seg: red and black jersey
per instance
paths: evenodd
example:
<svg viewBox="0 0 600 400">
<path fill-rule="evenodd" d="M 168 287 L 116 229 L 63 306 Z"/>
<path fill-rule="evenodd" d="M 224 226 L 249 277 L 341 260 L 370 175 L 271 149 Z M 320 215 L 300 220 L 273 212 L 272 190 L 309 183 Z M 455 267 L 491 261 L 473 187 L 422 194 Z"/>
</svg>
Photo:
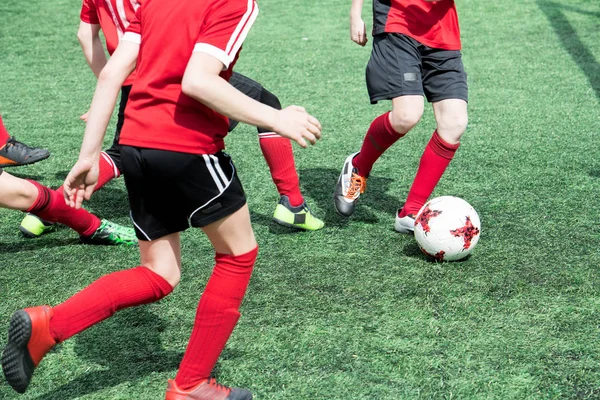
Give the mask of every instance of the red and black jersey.
<svg viewBox="0 0 600 400">
<path fill-rule="evenodd" d="M 429 47 L 448 50 L 461 50 L 459 22 L 454 0 L 443 0 L 432 2 L 421 0 L 373 0 L 373 34 L 377 35 L 385 32 L 392 33 L 402 33 Z"/>
</svg>

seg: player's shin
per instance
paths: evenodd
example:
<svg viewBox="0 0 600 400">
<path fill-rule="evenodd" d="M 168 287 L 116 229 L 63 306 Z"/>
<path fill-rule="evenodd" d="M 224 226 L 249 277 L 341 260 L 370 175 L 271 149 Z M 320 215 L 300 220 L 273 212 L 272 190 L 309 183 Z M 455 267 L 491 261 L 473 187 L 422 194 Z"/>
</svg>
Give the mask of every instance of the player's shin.
<svg viewBox="0 0 600 400">
<path fill-rule="evenodd" d="M 421 158 L 419 166 L 414 180 L 409 192 L 406 202 L 398 217 L 402 218 L 407 215 L 416 214 L 425 203 L 435 188 L 453 157 L 460 144 L 451 144 L 444 141 L 435 130 L 427 145 Z"/>
<path fill-rule="evenodd" d="M 38 191 L 38 196 L 34 204 L 26 211 L 31 213 L 46 221 L 53 222 L 59 222 L 73 229 L 83 236 L 91 236 L 100 227 L 101 223 L 99 218 L 84 209 L 75 209 L 70 207 L 66 204 L 63 196 L 57 191 L 48 188 L 34 181 L 29 181 L 37 187 Z"/>
<path fill-rule="evenodd" d="M 276 186 L 280 196 L 288 196 L 291 206 L 299 206 L 303 204 L 304 200 L 299 187 L 299 178 L 296 170 L 292 144 L 290 140 L 282 137 L 272 132 L 263 132 L 259 134 L 259 141 L 261 150 L 269 168 L 273 181 Z"/>
<path fill-rule="evenodd" d="M 198 305 L 194 327 L 182 362 L 175 380 L 178 387 L 184 390 L 189 390 L 203 380 L 208 378 L 235 326 L 240 315 L 238 311 L 250 279 L 257 254 L 258 248 L 242 255 L 233 255 L 217 254 L 215 258 L 216 264 Z"/>
</svg>

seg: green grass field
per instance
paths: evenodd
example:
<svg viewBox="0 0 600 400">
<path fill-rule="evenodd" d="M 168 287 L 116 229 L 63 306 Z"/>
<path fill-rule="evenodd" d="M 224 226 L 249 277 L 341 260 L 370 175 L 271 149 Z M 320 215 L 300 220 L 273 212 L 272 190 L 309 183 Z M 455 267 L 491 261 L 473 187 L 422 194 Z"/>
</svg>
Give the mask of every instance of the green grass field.
<svg viewBox="0 0 600 400">
<path fill-rule="evenodd" d="M 297 234 L 269 222 L 278 197 L 260 153 L 255 128 L 240 126 L 226 141 L 245 186 L 261 251 L 238 325 L 214 372 L 222 383 L 250 388 L 259 399 L 600 399 L 600 250 L 600 145 L 600 3 L 588 0 L 541 1 L 525 0 L 482 1 L 458 0 L 465 60 L 470 86 L 470 125 L 458 154 L 433 194 L 462 196 L 478 210 L 483 224 L 482 240 L 466 262 L 443 264 L 427 261 L 411 238 L 393 232 L 393 213 L 405 199 L 423 148 L 435 126 L 429 108 L 417 128 L 378 161 L 356 214 L 349 221 L 336 216 L 330 196 L 345 156 L 358 149 L 371 120 L 389 108 L 390 104 L 369 105 L 363 75 L 369 52 L 348 40 L 349 0 L 261 0 L 261 14 L 247 40 L 237 70 L 259 81 L 281 97 L 282 103 L 303 105 L 323 122 L 324 138 L 316 147 L 295 150 L 304 193 L 315 212 L 327 221 L 324 231 Z M 95 82 L 76 40 L 80 1 L 71 0 L 0 1 L 0 108 L 8 130 L 20 140 L 48 147 L 53 153 L 48 161 L 8 172 L 58 187 L 76 159 L 84 127 L 77 117 L 87 110 Z M 213 264 L 210 244 L 198 231 L 183 233 L 184 270 L 182 283 L 171 296 L 158 304 L 127 310 L 58 346 L 41 364 L 24 398 L 44 400 L 89 399 L 162 399 L 168 378 L 174 377 L 191 329 L 196 305 Z M 138 249 L 95 247 L 80 245 L 75 233 L 65 228 L 36 240 L 25 240 L 17 230 L 22 213 L 0 210 L 0 336 L 3 343 L 12 311 L 30 305 L 59 303 L 103 274 L 138 265 Z M 102 217 L 129 225 L 126 193 L 121 179 L 96 194 L 86 207 Z M 1 377 L 0 399 L 18 398 Z M 369 27 L 370 7 L 364 6 Z M 112 140 L 113 121 L 106 143 Z"/>
</svg>

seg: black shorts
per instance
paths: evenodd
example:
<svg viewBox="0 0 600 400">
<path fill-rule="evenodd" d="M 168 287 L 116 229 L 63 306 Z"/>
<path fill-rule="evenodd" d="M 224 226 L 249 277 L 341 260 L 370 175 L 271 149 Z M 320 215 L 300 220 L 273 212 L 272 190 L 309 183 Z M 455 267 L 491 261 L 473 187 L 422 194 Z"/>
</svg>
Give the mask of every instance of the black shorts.
<svg viewBox="0 0 600 400">
<path fill-rule="evenodd" d="M 120 146 L 123 171 L 130 204 L 131 217 L 139 240 L 154 240 L 170 234 L 186 230 L 189 227 L 202 227 L 208 225 L 236 212 L 246 204 L 245 194 L 230 156 L 223 152 L 210 155 L 199 155 L 127 146 Z"/>
<path fill-rule="evenodd" d="M 132 86 L 128 85 L 121 88 L 121 95 L 118 113 L 118 118 L 114 137 L 112 146 L 105 151 L 112 159 L 117 169 L 122 173 L 122 168 L 121 157 L 119 149 L 120 148 L 119 141 L 120 135 L 124 122 L 124 117 L 125 109 Z"/>
<path fill-rule="evenodd" d="M 371 103 L 374 104 L 381 100 L 390 100 L 397 97 L 408 95 L 425 95 L 429 102 L 436 102 L 448 99 L 461 99 L 468 102 L 468 95 L 467 76 L 463 66 L 461 52 L 432 48 L 424 45 L 406 35 L 395 33 L 385 33 L 374 36 L 373 49 L 366 70 L 366 81 Z"/>
</svg>

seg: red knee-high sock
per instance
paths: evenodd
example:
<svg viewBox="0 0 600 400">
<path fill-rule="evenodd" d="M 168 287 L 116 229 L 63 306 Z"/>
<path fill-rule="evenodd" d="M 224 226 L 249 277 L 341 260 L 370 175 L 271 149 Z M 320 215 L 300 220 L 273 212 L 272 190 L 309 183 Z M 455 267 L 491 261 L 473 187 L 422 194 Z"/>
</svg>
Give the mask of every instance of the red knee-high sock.
<svg viewBox="0 0 600 400">
<path fill-rule="evenodd" d="M 116 166 L 111 157 L 105 152 L 101 152 L 101 155 L 99 163 L 99 175 L 98 182 L 94 189 L 94 193 L 95 192 L 102 188 L 106 184 L 114 178 L 117 178 L 122 174 Z M 56 190 L 62 195 L 63 193 L 63 186 L 62 185 Z"/>
<path fill-rule="evenodd" d="M 84 209 L 74 209 L 66 204 L 63 195 L 55 190 L 50 189 L 34 181 L 29 181 L 36 186 L 38 190 L 38 197 L 33 205 L 27 212 L 30 212 L 44 220 L 51 222 L 57 222 L 65 225 L 73 229 L 83 236 L 91 236 L 100 226 L 101 222 L 99 218 Z"/>
<path fill-rule="evenodd" d="M 390 120 L 390 111 L 376 118 L 372 123 L 366 135 L 359 153 L 353 160 L 353 166 L 357 168 L 360 175 L 366 177 L 369 175 L 374 164 L 381 155 L 399 139 L 405 135 L 397 132 L 393 129 Z"/>
<path fill-rule="evenodd" d="M 0 148 L 6 144 L 6 143 L 10 137 L 3 123 L 2 118 L 0 115 Z"/>
<path fill-rule="evenodd" d="M 270 170 L 271 175 L 274 182 L 280 195 L 288 196 L 291 206 L 299 206 L 303 204 L 304 200 L 299 187 L 299 178 L 295 166 L 293 151 L 291 141 L 272 132 L 259 133 L 259 141 L 261 150 Z"/>
<path fill-rule="evenodd" d="M 444 141 L 435 130 L 427 145 L 421 158 L 417 172 L 406 201 L 401 211 L 399 216 L 403 217 L 409 214 L 416 214 L 425 203 L 433 191 L 453 157 L 460 144 L 450 144 Z"/>
<path fill-rule="evenodd" d="M 53 309 L 54 314 L 49 325 L 51 334 L 57 342 L 61 342 L 103 320 L 108 318 L 118 311 L 124 308 L 155 302 L 163 298 L 172 292 L 173 288 L 164 278 L 145 267 L 140 267 L 112 273 L 104 276 Z"/>
<path fill-rule="evenodd" d="M 247 254 L 237 256 L 217 254 L 215 258 L 216 264 L 198 306 L 193 330 L 186 351 L 175 380 L 180 389 L 189 390 L 203 380 L 209 377 L 213 368 L 240 316 L 239 307 L 246 291 L 257 255 L 258 247 Z"/>
</svg>

